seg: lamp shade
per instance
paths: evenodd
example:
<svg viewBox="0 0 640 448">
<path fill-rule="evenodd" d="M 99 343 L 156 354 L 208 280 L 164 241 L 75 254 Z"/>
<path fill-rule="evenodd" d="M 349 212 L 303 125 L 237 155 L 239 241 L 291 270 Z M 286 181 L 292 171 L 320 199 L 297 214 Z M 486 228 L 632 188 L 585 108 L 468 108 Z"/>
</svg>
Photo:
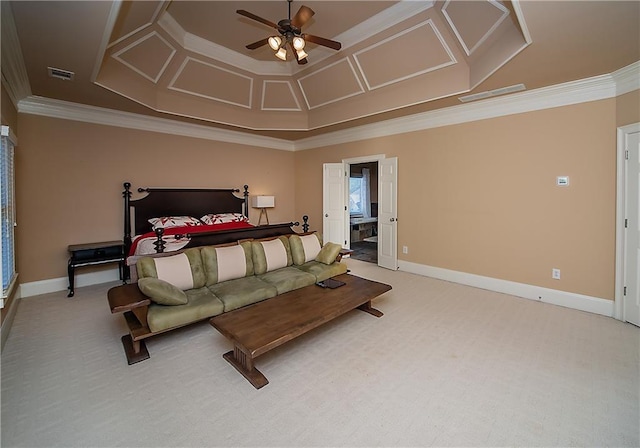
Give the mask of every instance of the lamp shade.
<svg viewBox="0 0 640 448">
<path fill-rule="evenodd" d="M 273 196 L 269 196 L 264 195 L 260 196 L 254 196 L 253 199 L 252 206 L 255 208 L 273 208 L 275 205 L 275 197 Z"/>
<path fill-rule="evenodd" d="M 275 56 L 282 60 L 285 60 L 286 62 L 286 57 L 287 53 L 284 47 L 280 47 L 276 53 Z"/>
<path fill-rule="evenodd" d="M 301 37 L 297 36 L 293 38 L 293 42 L 292 43 L 295 50 L 302 50 L 305 46 L 305 40 Z"/>
<path fill-rule="evenodd" d="M 272 36 L 268 38 L 268 43 L 271 48 L 275 51 L 279 49 L 282 42 L 281 38 L 277 36 Z"/>
</svg>

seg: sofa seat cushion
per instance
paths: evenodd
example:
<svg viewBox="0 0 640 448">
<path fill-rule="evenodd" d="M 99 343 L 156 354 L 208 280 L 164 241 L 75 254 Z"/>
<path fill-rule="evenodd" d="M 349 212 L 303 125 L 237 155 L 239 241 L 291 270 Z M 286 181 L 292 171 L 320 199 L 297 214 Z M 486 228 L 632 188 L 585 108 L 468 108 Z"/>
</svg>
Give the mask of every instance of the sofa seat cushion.
<svg viewBox="0 0 640 448">
<path fill-rule="evenodd" d="M 347 266 L 345 263 L 335 262 L 329 265 L 316 261 L 311 261 L 295 268 L 314 275 L 317 282 L 322 281 L 327 279 L 347 272 Z"/>
<path fill-rule="evenodd" d="M 231 280 L 211 285 L 207 288 L 220 299 L 224 305 L 224 312 L 229 311 L 276 296 L 278 293 L 277 289 L 272 285 L 263 281 L 256 277 L 251 276 L 243 278 Z"/>
<path fill-rule="evenodd" d="M 170 306 L 153 303 L 148 307 L 147 319 L 149 327 L 152 332 L 157 332 L 184 325 L 221 314 L 224 310 L 224 304 L 208 288 L 204 287 L 185 291 L 188 300 L 187 304 Z"/>
<path fill-rule="evenodd" d="M 258 276 L 262 280 L 276 287 L 278 294 L 281 294 L 296 289 L 311 285 L 315 283 L 316 279 L 315 275 L 302 271 L 296 267 L 290 266 L 266 273 Z"/>
</svg>

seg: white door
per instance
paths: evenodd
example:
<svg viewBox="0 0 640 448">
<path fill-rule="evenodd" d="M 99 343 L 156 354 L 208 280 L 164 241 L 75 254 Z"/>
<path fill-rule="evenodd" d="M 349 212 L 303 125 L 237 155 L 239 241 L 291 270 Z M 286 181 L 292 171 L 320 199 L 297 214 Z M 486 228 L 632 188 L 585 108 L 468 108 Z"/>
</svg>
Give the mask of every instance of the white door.
<svg viewBox="0 0 640 448">
<path fill-rule="evenodd" d="M 625 216 L 626 222 L 624 252 L 624 282 L 623 319 L 640 327 L 640 190 L 640 132 L 628 134 L 626 150 L 627 151 L 625 197 Z"/>
<path fill-rule="evenodd" d="M 346 183 L 348 180 L 345 167 L 343 163 L 327 163 L 323 165 L 323 242 L 330 241 L 339 244 L 345 248 L 347 244 L 346 237 L 347 226 L 346 197 Z"/>
<path fill-rule="evenodd" d="M 387 158 L 379 161 L 379 194 L 378 217 L 378 266 L 394 270 L 398 269 L 397 246 L 397 158 Z"/>
</svg>

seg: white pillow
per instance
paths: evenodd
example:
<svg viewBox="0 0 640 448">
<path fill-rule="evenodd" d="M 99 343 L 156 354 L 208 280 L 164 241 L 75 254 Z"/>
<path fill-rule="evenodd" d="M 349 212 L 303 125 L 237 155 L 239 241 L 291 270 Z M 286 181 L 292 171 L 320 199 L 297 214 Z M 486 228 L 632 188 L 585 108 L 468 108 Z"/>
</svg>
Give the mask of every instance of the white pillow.
<svg viewBox="0 0 640 448">
<path fill-rule="evenodd" d="M 286 249 L 283 242 L 279 239 L 275 239 L 273 240 L 259 242 L 263 247 L 265 255 L 267 267 L 267 272 L 288 266 L 288 261 Z"/>
<path fill-rule="evenodd" d="M 169 216 L 167 217 L 152 218 L 147 221 L 152 225 L 153 230 L 160 228 L 166 228 L 186 226 L 197 226 L 202 225 L 202 222 L 196 218 L 189 216 Z"/>
<path fill-rule="evenodd" d="M 242 246 L 236 245 L 237 246 L 220 247 L 215 249 L 217 259 L 218 277 L 218 282 L 245 277 L 246 275 L 246 263 L 245 252 Z"/>
<path fill-rule="evenodd" d="M 305 259 L 305 263 L 314 260 L 317 256 L 321 249 L 320 242 L 315 234 L 308 235 L 300 236 L 303 247 Z"/>
<path fill-rule="evenodd" d="M 240 213 L 222 213 L 218 214 L 208 214 L 201 217 L 200 220 L 205 224 L 209 225 L 225 223 L 236 222 L 241 222 L 248 221 L 247 217 Z"/>
<path fill-rule="evenodd" d="M 153 258 L 155 265 L 158 279 L 163 280 L 173 285 L 182 290 L 187 290 L 192 289 L 194 285 L 192 272 L 189 260 L 186 254 L 182 253 L 177 255 L 167 257 Z"/>
</svg>

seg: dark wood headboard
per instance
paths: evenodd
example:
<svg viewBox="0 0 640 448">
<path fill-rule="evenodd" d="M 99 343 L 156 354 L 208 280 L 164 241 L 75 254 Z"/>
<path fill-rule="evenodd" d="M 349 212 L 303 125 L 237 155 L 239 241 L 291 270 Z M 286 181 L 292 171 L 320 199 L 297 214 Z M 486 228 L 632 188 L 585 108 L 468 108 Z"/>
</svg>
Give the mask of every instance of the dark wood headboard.
<svg viewBox="0 0 640 448">
<path fill-rule="evenodd" d="M 249 195 L 248 186 L 244 185 L 243 197 L 238 197 L 239 189 L 146 188 L 138 188 L 138 192 L 149 194 L 139 199 L 131 200 L 131 183 L 125 182 L 123 192 L 125 213 L 124 222 L 124 232 L 125 244 L 130 245 L 131 241 L 131 230 L 136 235 L 144 234 L 152 230 L 152 225 L 147 221 L 152 218 L 167 216 L 192 216 L 198 218 L 211 213 L 241 213 L 248 217 L 249 206 L 248 201 Z M 131 222 L 133 208 L 133 227 Z"/>
</svg>

